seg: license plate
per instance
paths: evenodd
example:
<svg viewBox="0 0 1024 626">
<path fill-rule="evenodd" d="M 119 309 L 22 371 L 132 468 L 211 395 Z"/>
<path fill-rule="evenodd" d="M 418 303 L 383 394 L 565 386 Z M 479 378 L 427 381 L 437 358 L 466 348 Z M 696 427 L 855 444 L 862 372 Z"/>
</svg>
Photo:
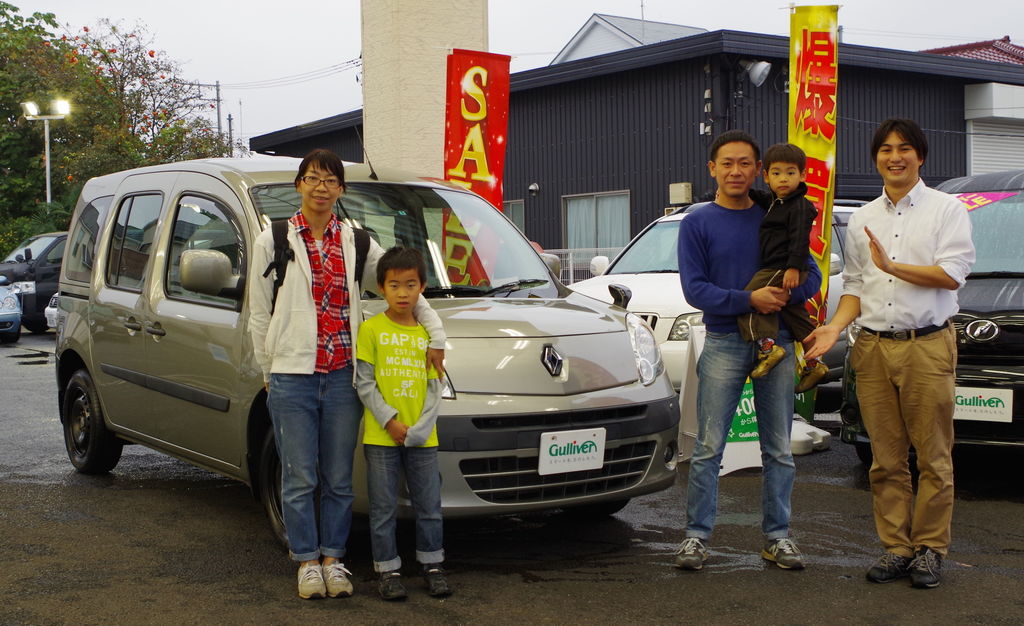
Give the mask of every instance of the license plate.
<svg viewBox="0 0 1024 626">
<path fill-rule="evenodd" d="M 538 474 L 543 475 L 584 470 L 599 469 L 603 466 L 606 432 L 606 428 L 600 428 L 542 433 L 538 461 Z"/>
<path fill-rule="evenodd" d="M 1008 390 L 985 388 L 963 387 L 957 386 L 955 392 L 955 404 L 954 419 L 959 420 L 998 422 L 1011 422 L 1013 411 L 1013 390 Z"/>
</svg>

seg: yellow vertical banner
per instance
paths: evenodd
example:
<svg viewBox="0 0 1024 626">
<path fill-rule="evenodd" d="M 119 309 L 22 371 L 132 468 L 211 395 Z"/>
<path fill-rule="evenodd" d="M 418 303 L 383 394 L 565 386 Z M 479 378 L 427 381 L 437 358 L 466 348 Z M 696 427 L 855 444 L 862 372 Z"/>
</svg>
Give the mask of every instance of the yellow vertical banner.
<svg viewBox="0 0 1024 626">
<path fill-rule="evenodd" d="M 838 6 L 792 6 L 790 19 L 789 104 L 788 141 L 803 149 L 807 156 L 806 183 L 808 188 L 807 197 L 819 211 L 810 237 L 810 250 L 821 271 L 823 278 L 820 292 L 807 303 L 808 311 L 821 323 L 825 322 L 831 246 L 831 221 L 835 179 L 838 65 Z"/>
</svg>

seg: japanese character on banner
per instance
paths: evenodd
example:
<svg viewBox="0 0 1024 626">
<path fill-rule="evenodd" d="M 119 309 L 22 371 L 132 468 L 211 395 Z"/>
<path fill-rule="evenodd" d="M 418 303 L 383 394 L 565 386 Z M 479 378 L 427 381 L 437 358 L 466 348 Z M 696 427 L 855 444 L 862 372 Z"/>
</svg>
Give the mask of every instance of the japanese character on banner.
<svg viewBox="0 0 1024 626">
<path fill-rule="evenodd" d="M 808 133 L 820 136 L 830 141 L 835 137 L 836 127 L 837 49 L 834 34 L 828 31 L 814 31 L 804 30 L 797 58 L 797 68 L 798 74 L 791 83 L 798 90 L 794 121 L 799 128 Z"/>
</svg>

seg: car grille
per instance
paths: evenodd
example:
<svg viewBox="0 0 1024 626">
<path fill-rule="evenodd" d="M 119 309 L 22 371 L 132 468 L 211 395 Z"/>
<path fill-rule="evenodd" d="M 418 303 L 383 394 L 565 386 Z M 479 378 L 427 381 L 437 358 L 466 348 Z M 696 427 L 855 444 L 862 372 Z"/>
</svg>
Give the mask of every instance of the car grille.
<svg viewBox="0 0 1024 626">
<path fill-rule="evenodd" d="M 576 426 L 588 426 L 605 422 L 621 423 L 626 420 L 642 419 L 646 416 L 647 404 L 635 405 L 592 410 L 570 411 L 561 411 L 546 413 L 536 413 L 473 418 L 472 422 L 479 430 L 490 431 L 500 430 L 549 429 L 554 428 L 567 429 Z"/>
<path fill-rule="evenodd" d="M 467 459 L 460 462 L 460 470 L 473 492 L 485 501 L 502 504 L 543 502 L 556 501 L 574 497 L 594 495 L 620 490 L 639 484 L 650 465 L 656 448 L 656 441 L 644 441 L 605 449 L 604 466 L 599 469 L 553 474 L 541 476 L 537 473 L 538 456 L 520 457 L 513 456 Z"/>
</svg>

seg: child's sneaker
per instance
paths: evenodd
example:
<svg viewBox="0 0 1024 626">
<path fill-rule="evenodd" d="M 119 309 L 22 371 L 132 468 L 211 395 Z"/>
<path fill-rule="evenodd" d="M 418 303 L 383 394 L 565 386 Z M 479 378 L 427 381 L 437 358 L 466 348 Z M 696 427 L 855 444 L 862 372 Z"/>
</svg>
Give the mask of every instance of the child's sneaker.
<svg viewBox="0 0 1024 626">
<path fill-rule="evenodd" d="M 328 565 L 322 567 L 325 580 L 326 592 L 327 596 L 332 597 L 350 597 L 353 593 L 353 586 L 348 577 L 352 573 L 345 568 L 342 562 L 335 561 Z"/>
<path fill-rule="evenodd" d="M 407 593 L 401 581 L 400 571 L 395 570 L 381 573 L 378 585 L 378 590 L 381 598 L 388 601 L 403 600 L 407 597 Z"/>
<path fill-rule="evenodd" d="M 323 598 L 326 593 L 326 588 L 320 563 L 310 563 L 301 565 L 298 571 L 297 577 L 298 581 L 298 594 L 302 599 Z"/>
<path fill-rule="evenodd" d="M 775 344 L 770 351 L 758 351 L 758 358 L 759 362 L 750 375 L 751 378 L 757 378 L 765 376 L 773 367 L 785 357 L 785 349 Z"/>
<path fill-rule="evenodd" d="M 429 595 L 433 597 L 447 597 L 453 593 L 447 581 L 444 570 L 438 565 L 431 565 L 429 566 L 424 566 L 423 575 L 427 585 Z"/>
<path fill-rule="evenodd" d="M 808 365 L 803 368 L 801 372 L 800 378 L 794 390 L 795 393 L 801 393 L 807 391 L 816 385 L 824 376 L 828 374 L 828 366 L 819 360 L 815 365 Z"/>
</svg>

